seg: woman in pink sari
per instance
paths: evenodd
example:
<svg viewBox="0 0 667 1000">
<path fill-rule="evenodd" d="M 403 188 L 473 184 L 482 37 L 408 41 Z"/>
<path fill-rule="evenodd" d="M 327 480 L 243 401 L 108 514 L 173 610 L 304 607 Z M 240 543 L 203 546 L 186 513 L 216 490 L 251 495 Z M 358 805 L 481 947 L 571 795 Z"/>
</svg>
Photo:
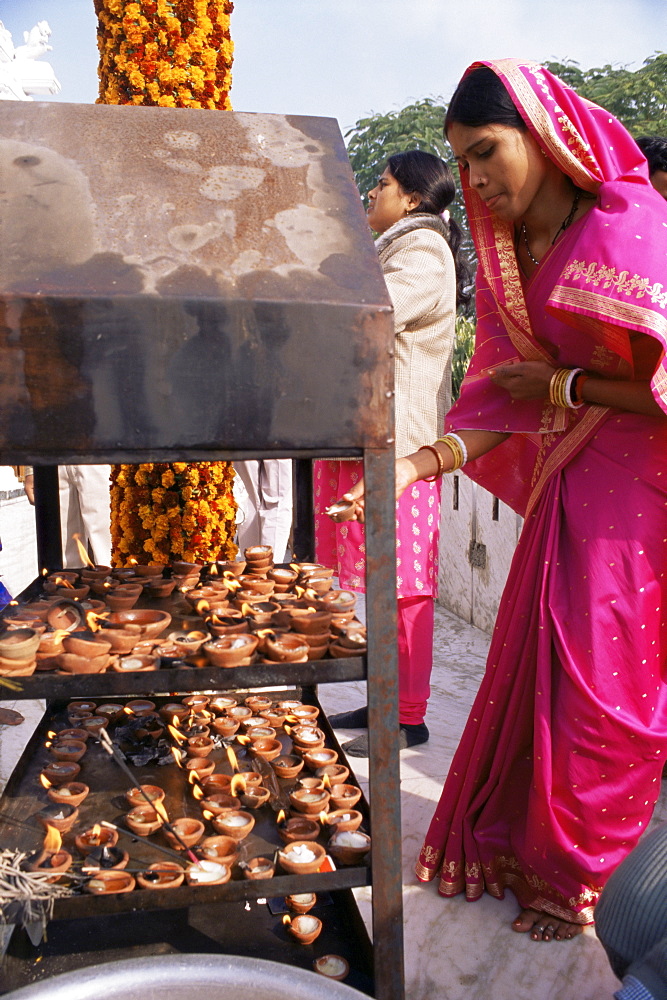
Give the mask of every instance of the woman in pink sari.
<svg viewBox="0 0 667 1000">
<path fill-rule="evenodd" d="M 479 261 L 476 348 L 459 400 L 447 417 L 448 435 L 397 462 L 397 493 L 416 480 L 460 468 L 526 517 L 498 615 L 485 674 L 419 857 L 416 874 L 424 881 L 439 878 L 439 893 L 477 899 L 485 891 L 500 899 L 510 887 L 523 910 L 511 926 L 536 940 L 569 939 L 590 921 L 604 881 L 645 832 L 658 796 L 667 746 L 666 636 L 667 622 L 667 397 L 667 208 L 649 183 L 646 162 L 630 135 L 609 113 L 583 99 L 537 64 L 505 60 L 471 66 L 448 107 L 446 133 L 457 159 Z M 350 492 L 363 505 L 363 483 Z"/>
</svg>

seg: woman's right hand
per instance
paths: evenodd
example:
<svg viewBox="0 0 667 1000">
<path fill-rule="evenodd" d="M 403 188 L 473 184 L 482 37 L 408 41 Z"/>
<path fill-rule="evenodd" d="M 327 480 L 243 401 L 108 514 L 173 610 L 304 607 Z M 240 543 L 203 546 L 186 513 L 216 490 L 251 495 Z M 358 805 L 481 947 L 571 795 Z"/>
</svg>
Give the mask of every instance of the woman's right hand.
<svg viewBox="0 0 667 1000">
<path fill-rule="evenodd" d="M 414 465 L 408 456 L 397 460 L 395 468 L 395 495 L 397 501 L 404 491 L 419 478 Z M 350 490 L 343 495 L 342 499 L 355 501 L 355 513 L 351 520 L 358 520 L 363 522 L 365 518 L 365 486 L 364 481 L 362 477 Z"/>
</svg>

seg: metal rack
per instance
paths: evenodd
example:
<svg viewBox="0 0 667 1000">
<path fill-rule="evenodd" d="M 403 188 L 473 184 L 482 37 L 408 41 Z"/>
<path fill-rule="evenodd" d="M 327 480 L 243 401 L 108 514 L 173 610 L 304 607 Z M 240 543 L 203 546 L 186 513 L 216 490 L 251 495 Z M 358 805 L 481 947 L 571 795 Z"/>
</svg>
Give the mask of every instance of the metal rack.
<svg viewBox="0 0 667 1000">
<path fill-rule="evenodd" d="M 380 1000 L 403 998 L 401 857 L 395 621 L 393 406 L 393 327 L 390 304 L 336 122 L 329 119 L 149 108 L 7 103 L 0 107 L 0 144 L 10 154 L 9 193 L 0 209 L 4 248 L 0 274 L 0 382 L 0 462 L 35 464 L 40 568 L 58 563 L 56 465 L 74 463 L 223 460 L 260 457 L 363 457 L 369 502 L 366 525 L 368 654 L 364 658 L 228 670 L 160 671 L 150 674 L 23 678 L 18 696 L 54 698 L 106 694 L 297 684 L 307 686 L 366 677 L 368 683 L 373 850 L 372 865 L 375 995 Z"/>
</svg>

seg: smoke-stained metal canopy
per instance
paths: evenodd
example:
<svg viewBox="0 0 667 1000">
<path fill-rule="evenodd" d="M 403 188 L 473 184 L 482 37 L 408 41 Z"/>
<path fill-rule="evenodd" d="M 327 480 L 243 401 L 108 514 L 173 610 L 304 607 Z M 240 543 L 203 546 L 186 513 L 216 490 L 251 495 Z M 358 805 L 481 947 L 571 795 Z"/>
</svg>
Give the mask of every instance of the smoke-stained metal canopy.
<svg viewBox="0 0 667 1000">
<path fill-rule="evenodd" d="M 0 461 L 176 459 L 197 450 L 201 459 L 225 451 L 291 452 L 386 446 L 392 435 L 393 327 L 389 300 L 337 123 L 331 119 L 146 107 L 0 102 Z"/>
</svg>

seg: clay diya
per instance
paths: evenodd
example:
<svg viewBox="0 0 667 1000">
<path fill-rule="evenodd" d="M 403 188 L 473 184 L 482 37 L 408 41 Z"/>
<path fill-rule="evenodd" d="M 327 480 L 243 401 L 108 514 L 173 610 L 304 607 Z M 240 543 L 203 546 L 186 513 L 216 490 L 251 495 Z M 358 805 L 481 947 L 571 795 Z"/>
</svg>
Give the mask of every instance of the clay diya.
<svg viewBox="0 0 667 1000">
<path fill-rule="evenodd" d="M 190 709 L 181 703 L 168 702 L 159 709 L 159 716 L 166 722 L 176 728 L 188 719 L 190 715 Z"/>
<path fill-rule="evenodd" d="M 306 751 L 318 749 L 324 745 L 325 739 L 325 733 L 317 727 L 304 725 L 299 725 L 290 730 L 290 736 L 295 747 L 300 747 Z"/>
<path fill-rule="evenodd" d="M 128 714 L 139 716 L 148 716 L 155 712 L 156 706 L 153 701 L 146 699 L 135 699 L 127 702 L 125 708 Z"/>
<path fill-rule="evenodd" d="M 290 804 L 296 811 L 309 815 L 319 815 L 320 813 L 328 811 L 329 805 L 330 794 L 325 788 L 298 788 L 291 792 L 289 798 Z"/>
<path fill-rule="evenodd" d="M 85 611 L 80 604 L 71 600 L 63 599 L 59 599 L 53 602 L 47 613 L 46 619 L 48 624 L 55 630 L 60 630 L 71 631 L 78 627 L 83 623 L 85 624 Z"/>
<path fill-rule="evenodd" d="M 82 720 L 82 727 L 86 729 L 92 736 L 98 736 L 100 730 L 104 729 L 108 726 L 109 720 L 107 717 L 95 715 Z"/>
<path fill-rule="evenodd" d="M 298 575 L 297 570 L 290 568 L 274 567 L 268 570 L 267 575 L 268 580 L 273 581 L 276 593 L 286 593 L 292 585 L 296 582 Z"/>
<path fill-rule="evenodd" d="M 55 803 L 60 803 L 69 804 L 76 807 L 86 798 L 90 791 L 89 786 L 82 782 L 68 782 L 60 786 L 53 786 L 47 789 L 47 795 L 50 800 Z"/>
<path fill-rule="evenodd" d="M 341 783 L 335 783 L 331 789 L 331 801 L 336 809 L 346 809 L 354 807 L 361 797 L 361 790 L 356 785 Z"/>
<path fill-rule="evenodd" d="M 75 836 L 75 845 L 77 849 L 83 856 L 87 856 L 93 849 L 107 846 L 110 847 L 115 847 L 117 843 L 119 835 L 118 831 L 107 827 L 103 827 L 96 825 Z"/>
<path fill-rule="evenodd" d="M 120 870 L 113 870 L 109 871 L 100 871 L 84 885 L 84 891 L 95 894 L 108 894 L 126 892 L 133 890 L 135 886 L 135 878 L 127 872 Z"/>
<path fill-rule="evenodd" d="M 32 628 L 18 628 L 0 633 L 0 657 L 6 660 L 33 660 L 41 641 L 41 633 Z"/>
<path fill-rule="evenodd" d="M 346 645 L 342 645 L 336 642 L 330 642 L 328 649 L 329 655 L 333 658 L 347 658 L 357 656 L 361 656 L 366 653 L 367 647 L 365 643 Z"/>
<path fill-rule="evenodd" d="M 260 788 L 250 787 L 241 795 L 241 803 L 247 808 L 252 809 L 256 809 L 267 802 L 270 797 L 270 790 L 266 788 Z"/>
<path fill-rule="evenodd" d="M 230 837 L 235 840 L 241 840 L 248 836 L 255 824 L 255 819 L 250 813 L 238 810 L 221 813 L 212 820 L 212 824 L 214 828 L 218 833 Z"/>
<path fill-rule="evenodd" d="M 243 726 L 245 733 L 252 743 L 258 740 L 272 740 L 276 739 L 276 730 L 272 727 L 266 725 L 265 720 L 258 716 L 254 716 L 250 719 L 244 721 Z"/>
<path fill-rule="evenodd" d="M 371 845 L 371 838 L 366 834 L 358 830 L 356 831 L 340 831 L 335 833 L 329 841 L 328 849 L 338 863 L 345 865 L 352 865 L 358 863 L 369 852 Z"/>
<path fill-rule="evenodd" d="M 337 832 L 350 831 L 357 830 L 362 823 L 363 817 L 359 811 L 352 809 L 340 809 L 328 813 L 326 817 L 326 825 L 334 827 Z"/>
<path fill-rule="evenodd" d="M 226 812 L 239 810 L 241 803 L 239 798 L 230 794 L 222 792 L 218 792 L 208 795 L 198 802 L 203 812 L 207 812 L 214 816 Z"/>
<path fill-rule="evenodd" d="M 220 716 L 212 721 L 211 726 L 214 731 L 220 736 L 225 739 L 230 739 L 238 730 L 241 722 L 230 717 Z"/>
<path fill-rule="evenodd" d="M 322 921 L 318 918 L 310 914 L 305 915 L 297 915 L 291 919 L 288 917 L 285 918 L 288 932 L 293 937 L 301 944 L 308 945 L 312 944 L 319 935 L 322 929 Z"/>
<path fill-rule="evenodd" d="M 251 757 L 256 758 L 260 758 L 268 762 L 276 758 L 283 752 L 282 745 L 278 739 L 256 739 L 251 741 L 248 751 Z"/>
<path fill-rule="evenodd" d="M 115 663 L 112 663 L 112 668 L 115 672 L 138 671 L 153 671 L 157 669 L 158 663 L 158 657 L 150 654 L 137 655 L 135 652 L 118 659 Z"/>
<path fill-rule="evenodd" d="M 272 704 L 272 700 L 266 696 L 256 695 L 252 695 L 245 698 L 244 703 L 247 706 L 254 712 L 252 713 L 259 715 L 264 711 L 270 709 Z"/>
<path fill-rule="evenodd" d="M 157 831 L 163 824 L 163 819 L 155 810 L 146 804 L 137 806 L 125 815 L 125 821 L 128 827 L 131 831 L 139 836 L 146 837 Z"/>
<path fill-rule="evenodd" d="M 122 717 L 124 709 L 123 705 L 119 703 L 102 703 L 97 707 L 95 715 L 107 718 L 110 723 L 113 723 Z"/>
<path fill-rule="evenodd" d="M 266 635 L 264 645 L 264 654 L 267 659 L 273 662 L 307 662 L 309 654 L 309 645 L 293 633 L 276 634 L 274 636 Z"/>
<path fill-rule="evenodd" d="M 258 637 L 245 633 L 228 636 L 222 636 L 205 643 L 202 648 L 210 663 L 218 667 L 235 667 L 249 664 L 258 643 Z"/>
<path fill-rule="evenodd" d="M 158 786 L 147 784 L 142 784 L 141 786 L 130 789 L 124 794 L 130 806 L 134 808 L 148 805 L 146 795 L 151 802 L 162 802 L 165 797 L 165 793 L 163 789 Z"/>
<path fill-rule="evenodd" d="M 251 880 L 260 880 L 272 878 L 275 871 L 275 863 L 269 858 L 260 856 L 252 859 L 242 866 L 243 878 Z"/>
<path fill-rule="evenodd" d="M 290 779 L 296 777 L 303 768 L 304 760 L 295 755 L 281 755 L 271 761 L 272 766 L 277 776 L 283 779 Z"/>
<path fill-rule="evenodd" d="M 309 751 L 304 754 L 304 760 L 308 767 L 314 772 L 328 764 L 335 764 L 338 759 L 338 754 L 334 751 L 323 747 L 312 751 Z"/>
<path fill-rule="evenodd" d="M 133 567 L 134 573 L 139 577 L 160 577 L 163 573 L 163 565 L 143 564 L 135 564 Z"/>
<path fill-rule="evenodd" d="M 295 913 L 304 914 L 310 911 L 317 902 L 317 898 L 316 893 L 308 893 L 292 894 L 285 897 L 284 901 L 287 907 Z"/>
<path fill-rule="evenodd" d="M 231 785 L 231 776 L 224 774 L 213 774 L 203 778 L 200 783 L 202 789 L 207 797 L 208 796 L 219 793 L 229 794 Z"/>
<path fill-rule="evenodd" d="M 29 658 L 21 660 L 17 659 L 6 659 L 0 656 L 0 675 L 5 676 L 30 676 L 35 672 L 37 665 L 36 654 Z"/>
<path fill-rule="evenodd" d="M 334 764 L 327 764 L 319 768 L 315 772 L 315 776 L 321 780 L 326 776 L 331 786 L 345 783 L 350 774 L 349 769 L 344 765 L 336 763 Z"/>
<path fill-rule="evenodd" d="M 186 870 L 186 880 L 189 885 L 216 885 L 226 883 L 231 877 L 231 867 L 222 862 L 204 859 L 192 864 Z"/>
<path fill-rule="evenodd" d="M 62 739 L 58 738 L 58 741 L 53 743 L 49 748 L 49 751 L 56 760 L 77 762 L 83 757 L 86 751 L 86 742 L 70 738 Z"/>
<path fill-rule="evenodd" d="M 309 874 L 318 871 L 326 855 L 324 847 L 314 841 L 293 841 L 277 854 L 281 867 L 290 874 Z"/>
<path fill-rule="evenodd" d="M 225 695 L 219 695 L 210 699 L 208 707 L 217 715 L 222 715 L 229 709 L 237 705 L 238 701 L 236 698 Z"/>
<path fill-rule="evenodd" d="M 199 844 L 195 852 L 203 859 L 221 862 L 230 868 L 237 862 L 239 855 L 239 842 L 232 837 L 221 835 L 205 837 Z"/>
<path fill-rule="evenodd" d="M 186 751 L 187 757 L 196 758 L 206 758 L 215 748 L 215 743 L 213 739 L 207 736 L 196 736 L 187 739 Z"/>
<path fill-rule="evenodd" d="M 214 761 L 210 761 L 203 757 L 194 757 L 186 760 L 184 766 L 186 770 L 193 771 L 202 779 L 212 775 L 216 765 Z"/>
<path fill-rule="evenodd" d="M 278 831 L 280 836 L 284 843 L 288 843 L 298 841 L 311 841 L 318 837 L 320 832 L 320 826 L 317 821 L 305 816 L 295 816 L 290 818 L 278 825 Z"/>
<path fill-rule="evenodd" d="M 46 829 L 53 827 L 61 833 L 66 833 L 73 827 L 77 820 L 79 813 L 78 808 L 71 804 L 54 803 L 47 806 L 37 814 L 37 821 Z"/>
<path fill-rule="evenodd" d="M 313 966 L 314 971 L 332 980 L 342 981 L 349 975 L 350 967 L 346 959 L 341 956 L 333 954 L 327 954 L 314 959 Z"/>
<path fill-rule="evenodd" d="M 169 597 L 175 588 L 177 583 L 176 579 L 165 579 L 157 578 L 149 578 L 147 590 L 152 597 L 159 599 Z"/>
<path fill-rule="evenodd" d="M 89 657 L 63 652 L 56 657 L 56 664 L 59 669 L 67 673 L 79 674 L 86 673 L 99 673 L 105 670 L 110 661 L 110 657 L 107 653 L 94 657 Z"/>
<path fill-rule="evenodd" d="M 56 761 L 44 768 L 41 773 L 48 782 L 54 786 L 59 787 L 75 779 L 81 771 L 81 766 L 77 763 Z"/>
<path fill-rule="evenodd" d="M 165 861 L 152 864 L 143 872 L 137 874 L 137 882 L 143 889 L 165 889 L 176 888 L 181 885 L 185 877 L 185 870 L 176 862 Z"/>
<path fill-rule="evenodd" d="M 171 624 L 171 615 L 164 611 L 156 611 L 144 609 L 132 609 L 132 610 L 112 612 L 108 620 L 111 624 L 118 625 L 127 629 L 131 626 L 137 626 L 142 637 L 156 638 Z"/>
<path fill-rule="evenodd" d="M 164 830 L 164 834 L 171 847 L 177 850 L 182 850 L 193 846 L 200 841 L 204 834 L 205 830 L 205 825 L 202 821 L 189 817 L 183 817 L 170 822 L 174 832 L 167 829 Z"/>
</svg>

